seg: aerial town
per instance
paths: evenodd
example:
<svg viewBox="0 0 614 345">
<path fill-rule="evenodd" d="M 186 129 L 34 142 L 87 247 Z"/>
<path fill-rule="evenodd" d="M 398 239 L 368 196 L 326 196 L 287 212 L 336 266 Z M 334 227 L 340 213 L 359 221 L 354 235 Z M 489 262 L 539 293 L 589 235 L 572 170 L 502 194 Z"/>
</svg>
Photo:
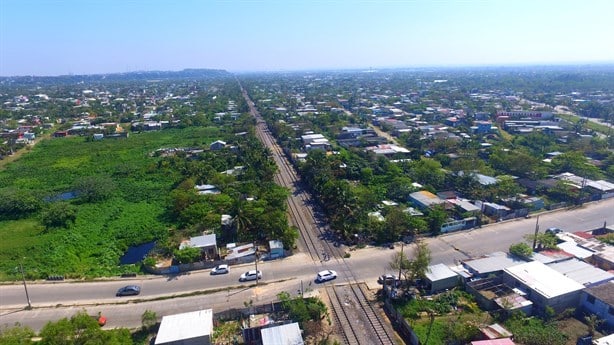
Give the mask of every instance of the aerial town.
<svg viewBox="0 0 614 345">
<path fill-rule="evenodd" d="M 343 344 L 602 345 L 614 342 L 614 137 L 614 65 L 588 65 L 452 68 L 414 68 L 232 73 L 217 68 L 42 77 L 0 77 L 0 281 L 0 344 Z"/>
</svg>

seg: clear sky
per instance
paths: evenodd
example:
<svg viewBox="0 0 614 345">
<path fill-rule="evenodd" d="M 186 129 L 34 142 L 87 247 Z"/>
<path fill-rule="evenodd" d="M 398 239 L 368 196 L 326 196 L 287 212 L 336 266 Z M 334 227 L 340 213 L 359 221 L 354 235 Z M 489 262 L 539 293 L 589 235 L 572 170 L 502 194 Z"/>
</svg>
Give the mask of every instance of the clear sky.
<svg viewBox="0 0 614 345">
<path fill-rule="evenodd" d="M 50 75 L 124 72 L 140 70 L 178 70 L 186 68 L 217 68 L 232 71 L 273 71 L 286 70 L 399 67 L 614 62 L 614 0 L 383 0 L 379 1 L 339 0 L 85 0 L 0 0 L 0 75 Z"/>
</svg>

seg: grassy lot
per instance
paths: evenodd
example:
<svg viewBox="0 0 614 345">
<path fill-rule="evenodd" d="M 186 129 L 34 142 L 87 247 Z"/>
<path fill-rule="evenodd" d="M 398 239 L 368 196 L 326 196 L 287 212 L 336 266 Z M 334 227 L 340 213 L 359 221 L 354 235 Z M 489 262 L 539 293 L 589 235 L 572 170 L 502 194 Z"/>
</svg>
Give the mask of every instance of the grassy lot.
<svg viewBox="0 0 614 345">
<path fill-rule="evenodd" d="M 604 125 L 591 121 L 586 121 L 583 126 L 584 127 L 595 131 L 604 134 L 608 134 L 609 130 L 608 126 Z M 556 116 L 561 118 L 574 124 L 579 122 L 582 118 L 582 117 L 574 115 L 557 113 Z"/>
<path fill-rule="evenodd" d="M 165 221 L 168 194 L 183 177 L 174 169 L 160 169 L 157 164 L 161 158 L 149 156 L 155 149 L 171 147 L 207 147 L 212 142 L 221 138 L 220 129 L 211 127 L 193 127 L 185 129 L 173 129 L 157 132 L 133 134 L 128 138 L 87 142 L 84 137 L 74 137 L 43 140 L 18 160 L 6 165 L 4 170 L 0 172 L 0 190 L 16 189 L 21 193 L 33 193 L 44 207 L 52 201 L 48 199 L 73 190 L 75 181 L 88 177 L 111 180 L 114 185 L 112 197 L 96 202 L 85 202 L 76 199 L 68 201 L 76 207 L 76 220 L 66 229 L 47 229 L 40 223 L 40 212 L 21 219 L 6 219 L 0 222 L 0 280 L 19 279 L 16 268 L 21 261 L 29 278 L 44 278 L 50 275 L 64 275 L 68 277 L 91 277 L 116 274 L 137 269 L 133 267 L 119 267 L 119 258 L 128 246 L 166 237 L 165 231 L 170 226 Z"/>
</svg>

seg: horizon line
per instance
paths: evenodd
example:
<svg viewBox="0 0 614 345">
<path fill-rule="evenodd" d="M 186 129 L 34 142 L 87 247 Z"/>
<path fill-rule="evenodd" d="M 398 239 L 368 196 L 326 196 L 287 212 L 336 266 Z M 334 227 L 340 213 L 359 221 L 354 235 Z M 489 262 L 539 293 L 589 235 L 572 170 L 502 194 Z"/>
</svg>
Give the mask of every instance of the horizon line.
<svg viewBox="0 0 614 345">
<path fill-rule="evenodd" d="M 162 69 L 138 70 L 122 72 L 105 72 L 53 74 L 44 74 L 0 75 L 0 78 L 47 77 L 93 76 L 116 75 L 135 73 L 168 72 L 180 72 L 192 70 L 199 70 L 222 71 L 232 74 L 263 73 L 285 73 L 308 72 L 359 71 L 395 70 L 402 69 L 451 69 L 474 68 L 495 68 L 518 67 L 556 67 L 605 66 L 614 65 L 614 60 L 602 60 L 598 61 L 557 62 L 538 62 L 516 63 L 469 64 L 443 64 L 435 65 L 379 66 L 349 67 L 321 67 L 305 68 L 283 69 L 232 69 L 201 67 L 188 67 L 180 69 Z"/>
</svg>

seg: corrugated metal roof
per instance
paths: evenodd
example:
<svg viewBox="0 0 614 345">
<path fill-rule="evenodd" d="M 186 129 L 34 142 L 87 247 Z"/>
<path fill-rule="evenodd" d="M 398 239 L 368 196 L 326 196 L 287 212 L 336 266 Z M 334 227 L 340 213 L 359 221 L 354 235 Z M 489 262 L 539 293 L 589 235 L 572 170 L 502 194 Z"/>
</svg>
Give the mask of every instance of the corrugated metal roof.
<svg viewBox="0 0 614 345">
<path fill-rule="evenodd" d="M 177 341 L 203 337 L 210 336 L 213 328 L 213 316 L 212 309 L 205 309 L 181 314 L 169 315 L 163 317 L 156 337 L 155 344 L 164 344 Z"/>
<path fill-rule="evenodd" d="M 462 264 L 473 272 L 479 274 L 486 274 L 501 271 L 506 268 L 514 266 L 520 264 L 527 262 L 514 256 L 509 255 L 503 252 L 495 252 L 486 257 L 475 259 L 465 260 Z"/>
<path fill-rule="evenodd" d="M 205 235 L 193 237 L 190 238 L 190 245 L 194 247 L 200 248 L 204 247 L 215 246 L 216 244 L 216 236 L 215 234 L 211 234 L 209 235 Z"/>
<path fill-rule="evenodd" d="M 614 279 L 614 275 L 577 259 L 573 258 L 573 259 L 548 264 L 549 267 L 583 285 L 588 286 L 596 283 L 603 282 Z"/>
<path fill-rule="evenodd" d="M 452 277 L 457 277 L 457 274 L 444 264 L 441 263 L 439 264 L 429 266 L 426 275 L 427 279 L 432 282 L 445 279 Z"/>
<path fill-rule="evenodd" d="M 287 324 L 275 327 L 265 328 L 261 330 L 262 342 L 263 345 L 303 345 L 304 343 L 299 325 L 295 322 L 296 323 Z"/>
</svg>

